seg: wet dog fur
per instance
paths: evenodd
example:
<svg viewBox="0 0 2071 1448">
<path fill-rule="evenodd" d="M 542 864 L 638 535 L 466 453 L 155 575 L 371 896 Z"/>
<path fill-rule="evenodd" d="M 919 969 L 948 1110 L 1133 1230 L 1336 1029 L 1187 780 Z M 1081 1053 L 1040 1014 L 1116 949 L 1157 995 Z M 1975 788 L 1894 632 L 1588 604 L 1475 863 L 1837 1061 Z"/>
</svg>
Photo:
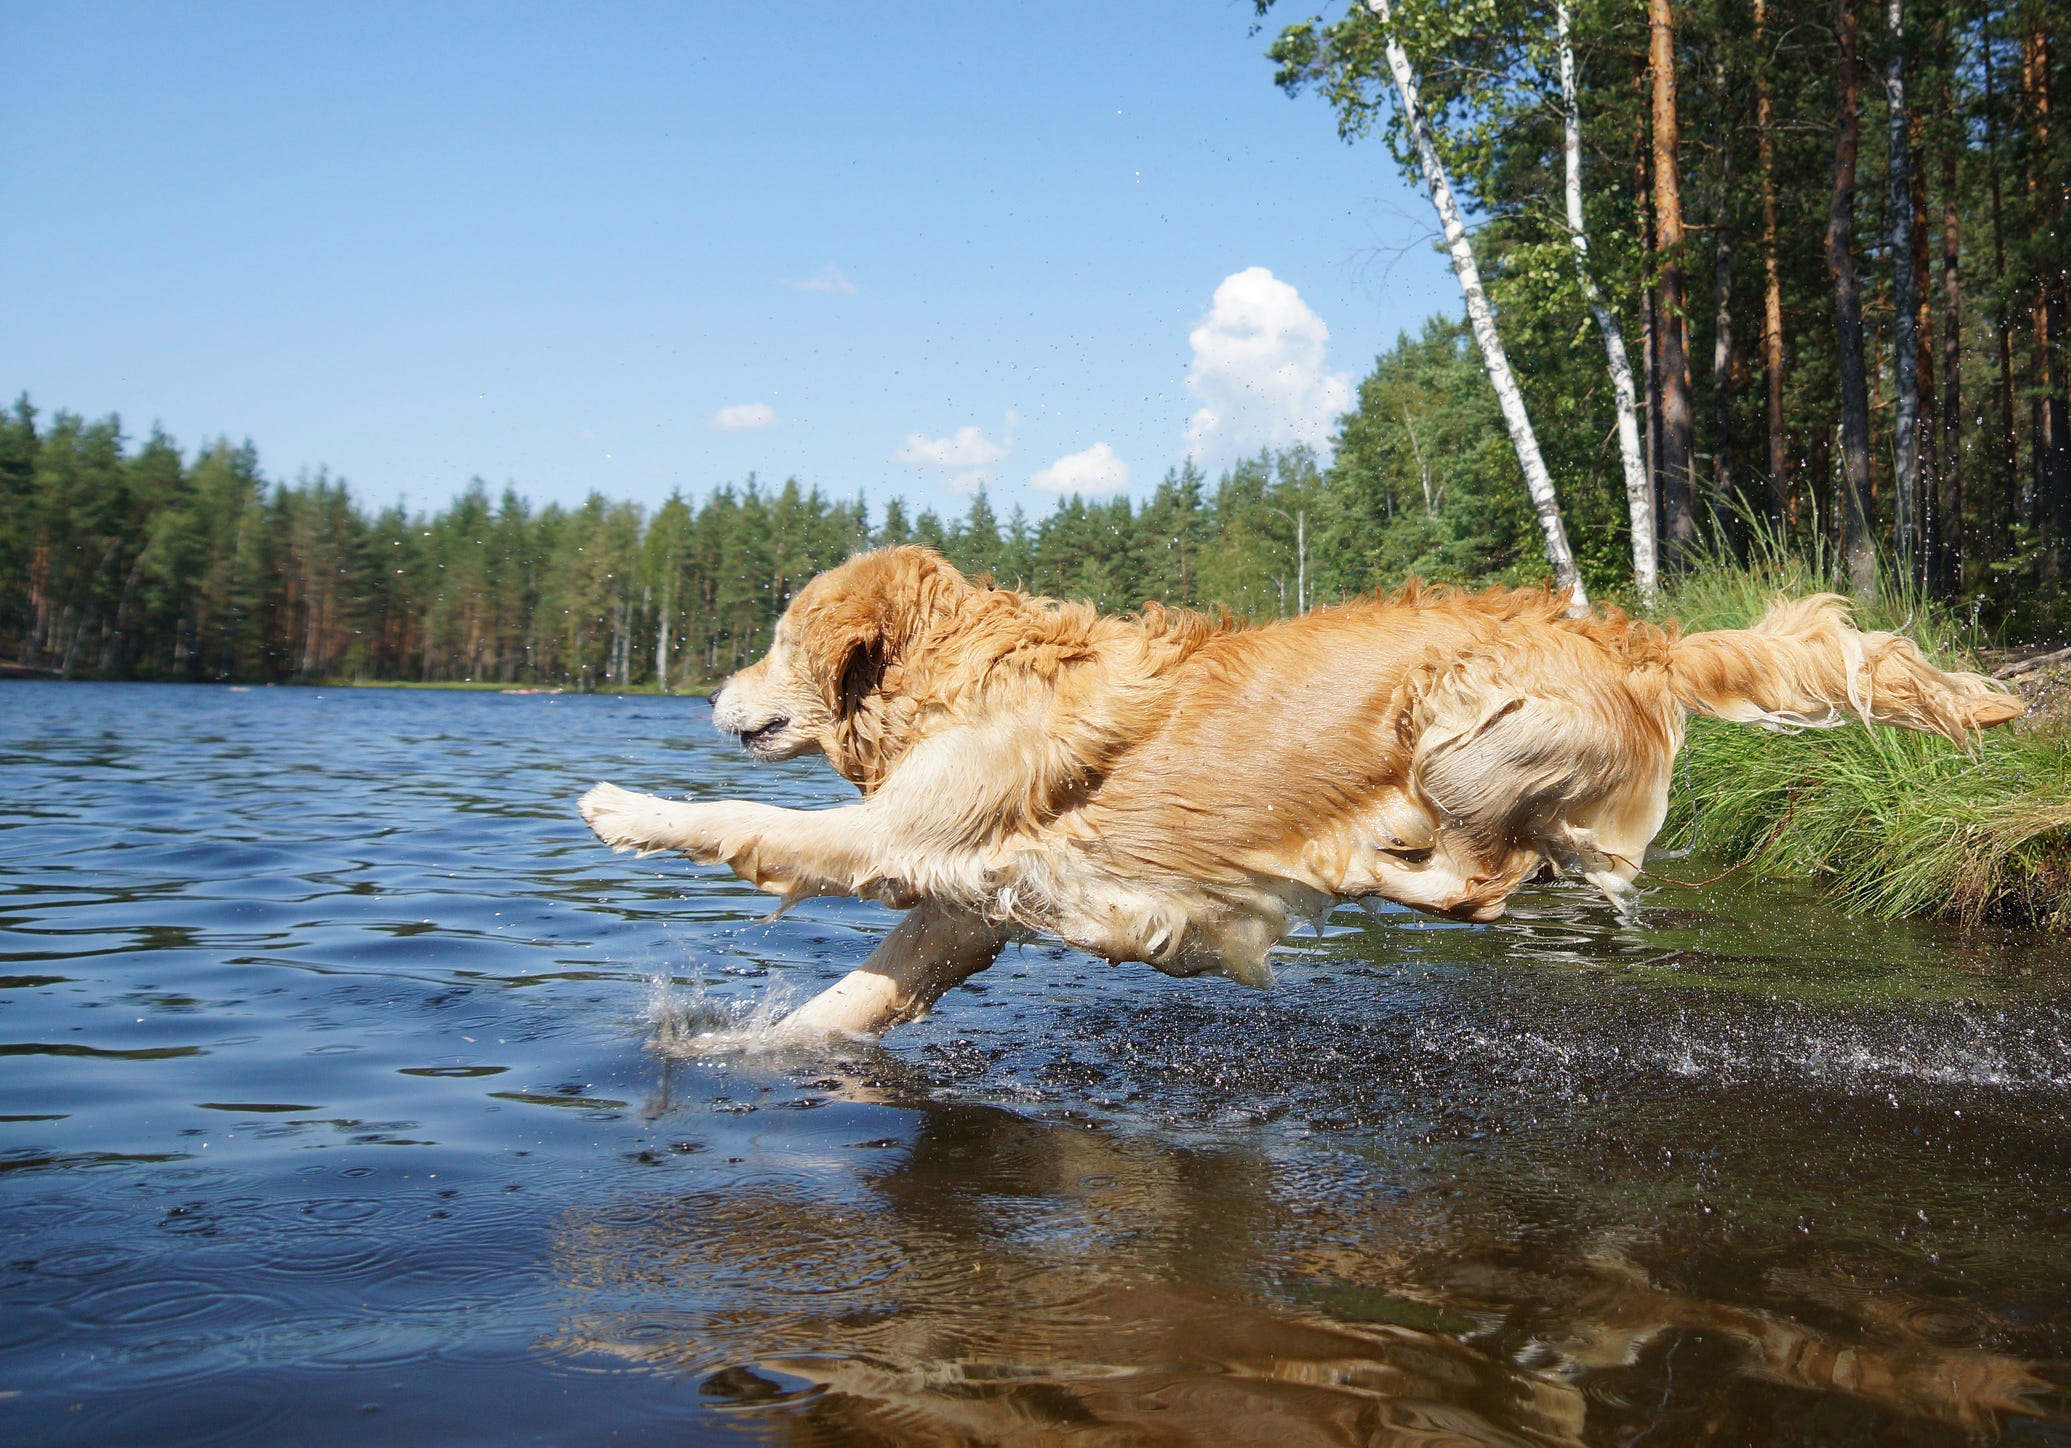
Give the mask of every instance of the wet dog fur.
<svg viewBox="0 0 2071 1448">
<path fill-rule="evenodd" d="M 1546 590 L 1410 588 L 1256 626 L 1155 605 L 1127 618 L 969 580 L 931 550 L 902 546 L 861 555 L 813 579 L 788 605 L 767 656 L 730 678 L 713 698 L 714 722 L 764 761 L 820 753 L 863 793 L 855 805 L 804 812 L 739 801 L 681 802 L 599 785 L 581 801 L 583 817 L 609 845 L 718 863 L 786 901 L 836 893 L 916 909 L 863 968 L 794 1017 L 800 1030 L 876 1031 L 918 1013 L 1019 931 L 1044 931 L 1103 958 L 1263 984 L 1267 952 L 1292 924 L 1347 900 L 1387 900 L 1456 919 L 1493 920 L 1517 887 L 1545 872 L 1580 874 L 1622 909 L 1666 810 L 1671 768 L 1689 711 L 1776 728 L 1826 727 L 1856 720 L 1936 732 L 1956 741 L 2022 713 L 2020 700 L 1980 675 L 1939 671 L 1903 636 L 1856 631 L 1832 594 L 1780 602 L 1753 628 L 1681 635 L 1607 609 L 1575 618 Z"/>
</svg>

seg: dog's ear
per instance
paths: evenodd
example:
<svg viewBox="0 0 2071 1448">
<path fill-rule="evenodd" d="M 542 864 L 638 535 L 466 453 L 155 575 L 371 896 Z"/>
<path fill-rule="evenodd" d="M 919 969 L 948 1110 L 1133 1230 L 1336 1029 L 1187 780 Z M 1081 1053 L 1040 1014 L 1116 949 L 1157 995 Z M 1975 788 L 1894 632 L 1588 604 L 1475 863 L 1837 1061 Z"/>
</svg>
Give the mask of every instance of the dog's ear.
<svg viewBox="0 0 2071 1448">
<path fill-rule="evenodd" d="M 888 667 L 905 659 L 920 639 L 972 589 L 959 572 L 930 550 L 903 546 L 854 559 L 828 581 L 836 587 L 808 616 L 801 641 L 811 661 L 812 673 L 830 708 L 839 716 L 851 715 L 878 688 Z"/>
<path fill-rule="evenodd" d="M 866 596 L 846 592 L 828 600 L 807 617 L 800 641 L 808 658 L 811 675 L 828 706 L 838 716 L 852 713 L 881 678 L 887 648 L 882 618 Z"/>
<path fill-rule="evenodd" d="M 887 650 L 882 640 L 867 642 L 858 640 L 852 644 L 836 678 L 836 686 L 828 700 L 838 715 L 850 715 L 860 708 L 864 700 L 877 689 L 882 681 L 887 661 Z"/>
</svg>

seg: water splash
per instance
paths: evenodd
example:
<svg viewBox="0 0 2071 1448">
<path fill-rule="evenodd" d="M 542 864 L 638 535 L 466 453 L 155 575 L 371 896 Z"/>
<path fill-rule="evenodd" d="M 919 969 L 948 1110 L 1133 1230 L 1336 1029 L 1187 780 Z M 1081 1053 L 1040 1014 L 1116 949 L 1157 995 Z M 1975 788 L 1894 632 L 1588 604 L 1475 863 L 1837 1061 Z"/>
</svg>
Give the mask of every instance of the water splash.
<svg viewBox="0 0 2071 1448">
<path fill-rule="evenodd" d="M 650 1030 L 649 1048 L 664 1059 L 692 1059 L 725 1055 L 760 1054 L 800 1048 L 799 1039 L 780 1030 L 781 1024 L 800 1001 L 804 992 L 789 983 L 772 983 L 751 999 L 717 997 L 711 993 L 702 975 L 695 976 L 687 990 L 680 990 L 668 974 L 651 975 L 643 1017 Z"/>
</svg>

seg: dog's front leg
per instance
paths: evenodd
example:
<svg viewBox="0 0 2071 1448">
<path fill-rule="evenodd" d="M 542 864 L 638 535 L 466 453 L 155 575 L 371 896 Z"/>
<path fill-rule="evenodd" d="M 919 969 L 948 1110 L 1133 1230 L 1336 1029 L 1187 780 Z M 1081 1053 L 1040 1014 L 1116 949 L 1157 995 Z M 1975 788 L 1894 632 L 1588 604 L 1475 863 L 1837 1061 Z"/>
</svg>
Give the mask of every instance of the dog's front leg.
<svg viewBox="0 0 2071 1448">
<path fill-rule="evenodd" d="M 617 851 L 631 849 L 643 854 L 671 851 L 699 854 L 709 835 L 708 806 L 629 791 L 609 783 L 600 783 L 587 792 L 577 804 L 583 819 L 603 841 Z"/>
<path fill-rule="evenodd" d="M 791 810 L 745 801 L 686 802 L 639 794 L 605 783 L 586 792 L 579 805 L 583 818 L 606 844 L 643 853 L 680 852 L 706 863 L 723 863 L 756 887 L 790 900 L 829 894 L 856 895 L 907 904 L 915 892 L 907 882 L 887 874 L 881 828 L 874 828 L 863 805 L 816 811 Z"/>
<path fill-rule="evenodd" d="M 776 1028 L 784 1036 L 804 1040 L 839 1035 L 876 1035 L 923 1015 L 943 993 L 992 964 L 1013 933 L 1011 927 L 930 898 L 912 909 L 858 968 L 787 1016 Z"/>
<path fill-rule="evenodd" d="M 793 899 L 820 894 L 861 894 L 881 898 L 911 898 L 913 885 L 888 873 L 880 823 L 869 819 L 862 805 L 819 811 L 788 810 L 743 801 L 692 802 L 667 800 L 600 783 L 582 798 L 580 812 L 600 838 L 617 849 L 682 852 L 702 861 L 725 863 L 759 888 Z M 802 1040 L 841 1034 L 874 1035 L 924 1014 L 944 992 L 991 965 L 1013 933 L 1013 926 L 934 898 L 923 898 L 859 967 L 785 1018 L 779 1031 Z"/>
</svg>

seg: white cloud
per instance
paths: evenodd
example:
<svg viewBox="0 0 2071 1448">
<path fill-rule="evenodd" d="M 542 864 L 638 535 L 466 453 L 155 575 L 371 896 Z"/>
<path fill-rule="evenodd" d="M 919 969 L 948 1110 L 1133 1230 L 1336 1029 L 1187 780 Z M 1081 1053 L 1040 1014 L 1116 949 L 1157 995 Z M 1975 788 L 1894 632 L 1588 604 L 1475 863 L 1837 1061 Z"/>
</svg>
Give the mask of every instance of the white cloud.
<svg viewBox="0 0 2071 1448">
<path fill-rule="evenodd" d="M 1352 406 L 1352 375 L 1324 371 L 1328 328 L 1291 287 L 1263 267 L 1254 266 L 1229 276 L 1217 287 L 1209 313 L 1188 336 L 1193 356 L 1187 386 L 1201 404 L 1186 427 L 1188 454 L 1208 467 L 1230 462 L 1261 448 L 1305 444 L 1327 453 L 1336 418 Z"/>
<path fill-rule="evenodd" d="M 1123 491 L 1129 486 L 1129 467 L 1106 442 L 1097 442 L 1085 450 L 1062 457 L 1030 477 L 1029 484 L 1038 490 L 1062 494 L 1103 494 Z"/>
<path fill-rule="evenodd" d="M 792 281 L 788 283 L 794 290 L 844 296 L 850 296 L 856 294 L 856 288 L 836 265 L 830 263 L 822 272 L 812 277 Z"/>
<path fill-rule="evenodd" d="M 916 468 L 946 473 L 951 487 L 959 491 L 968 491 L 989 482 L 994 465 L 1010 454 L 1012 444 L 993 442 L 977 425 L 966 425 L 949 437 L 929 438 L 918 432 L 909 434 L 902 445 L 892 454 L 892 460 Z M 1010 413 L 1007 426 L 1011 429 L 1014 419 Z"/>
<path fill-rule="evenodd" d="M 759 429 L 771 426 L 776 420 L 776 415 L 772 407 L 765 403 L 756 402 L 723 407 L 713 414 L 710 422 L 713 427 L 726 431 Z"/>
</svg>

